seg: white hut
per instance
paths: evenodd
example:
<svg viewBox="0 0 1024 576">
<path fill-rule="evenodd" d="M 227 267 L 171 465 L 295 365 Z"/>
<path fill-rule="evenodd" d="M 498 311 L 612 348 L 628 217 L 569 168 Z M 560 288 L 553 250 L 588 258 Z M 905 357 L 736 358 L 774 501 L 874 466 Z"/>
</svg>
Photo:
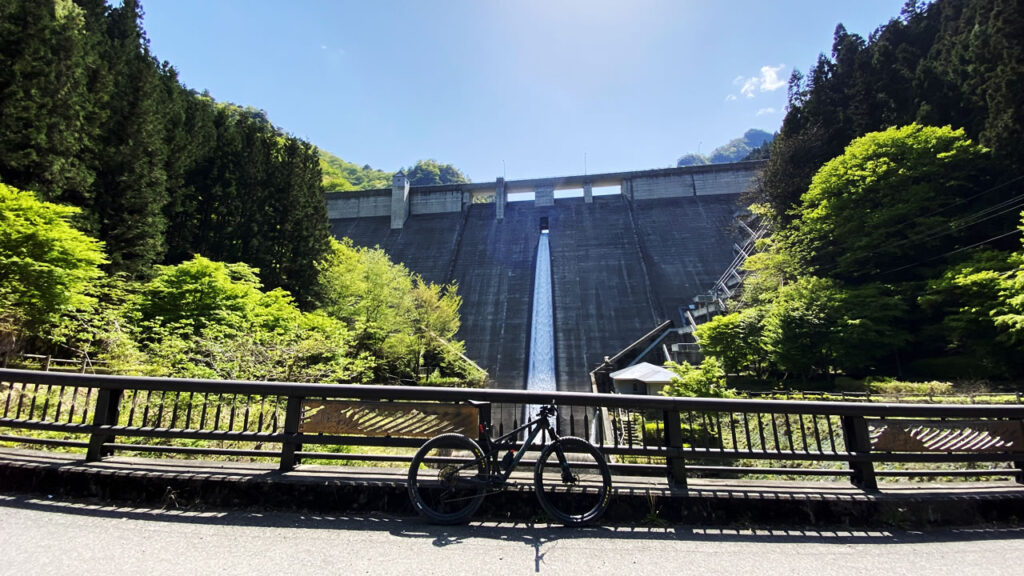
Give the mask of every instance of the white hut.
<svg viewBox="0 0 1024 576">
<path fill-rule="evenodd" d="M 674 373 L 663 367 L 648 363 L 642 362 L 612 373 L 611 377 L 614 382 L 615 388 L 619 393 L 628 394 L 657 395 L 661 389 L 675 377 Z"/>
</svg>

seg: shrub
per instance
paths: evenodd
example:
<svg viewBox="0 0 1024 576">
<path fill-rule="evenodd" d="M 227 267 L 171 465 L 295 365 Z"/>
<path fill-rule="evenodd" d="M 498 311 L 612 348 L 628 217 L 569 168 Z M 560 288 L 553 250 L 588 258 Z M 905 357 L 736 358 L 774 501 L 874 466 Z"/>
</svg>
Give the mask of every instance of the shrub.
<svg viewBox="0 0 1024 576">
<path fill-rule="evenodd" d="M 868 381 L 870 392 L 877 394 L 908 394 L 931 395 L 946 395 L 953 393 L 953 385 L 948 382 L 933 381 L 923 382 L 910 382 L 900 381 L 890 378 L 882 379 L 869 379 Z"/>
<path fill-rule="evenodd" d="M 666 367 L 677 375 L 674 379 L 659 392 L 661 395 L 676 397 L 708 397 L 727 398 L 733 396 L 734 392 L 726 387 L 726 376 L 721 364 L 715 357 L 708 357 L 698 366 L 694 366 L 686 362 L 679 363 L 671 362 L 666 363 Z"/>
</svg>

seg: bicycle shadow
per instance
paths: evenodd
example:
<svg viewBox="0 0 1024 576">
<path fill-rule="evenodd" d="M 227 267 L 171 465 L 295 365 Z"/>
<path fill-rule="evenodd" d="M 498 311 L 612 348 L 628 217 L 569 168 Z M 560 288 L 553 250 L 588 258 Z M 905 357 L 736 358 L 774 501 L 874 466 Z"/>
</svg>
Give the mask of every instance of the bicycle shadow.
<svg viewBox="0 0 1024 576">
<path fill-rule="evenodd" d="M 327 514 L 309 511 L 196 509 L 125 505 L 83 499 L 69 500 L 37 495 L 0 492 L 0 514 L 6 509 L 19 509 L 61 514 L 167 523 L 185 523 L 230 526 L 387 532 L 396 538 L 429 539 L 434 547 L 448 547 L 474 541 L 489 540 L 519 543 L 532 549 L 539 565 L 552 545 L 568 540 L 612 540 L 767 543 L 823 543 L 843 546 L 853 544 L 903 544 L 1005 540 L 1024 539 L 1024 526 L 987 526 L 913 531 L 893 529 L 866 530 L 843 528 L 709 527 L 681 524 L 634 524 L 604 525 L 570 528 L 541 521 L 473 521 L 466 525 L 442 526 L 429 524 L 417 517 L 382 514 Z"/>
</svg>

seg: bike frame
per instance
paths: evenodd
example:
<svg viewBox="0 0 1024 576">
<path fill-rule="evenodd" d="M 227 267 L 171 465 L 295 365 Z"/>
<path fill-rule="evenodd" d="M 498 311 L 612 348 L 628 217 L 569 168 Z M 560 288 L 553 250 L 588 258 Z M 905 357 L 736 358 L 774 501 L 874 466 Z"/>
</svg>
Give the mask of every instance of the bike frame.
<svg viewBox="0 0 1024 576">
<path fill-rule="evenodd" d="M 550 421 L 550 416 L 541 415 L 536 418 L 495 439 L 491 438 L 488 430 L 481 439 L 485 458 L 488 463 L 488 485 L 499 479 L 499 484 L 504 484 L 521 461 L 527 449 L 542 432 L 550 433 L 552 441 L 557 441 L 559 437 Z M 513 449 L 517 444 L 509 441 L 519 433 L 529 428 L 530 430 L 526 437 L 516 450 L 512 461 L 507 470 L 502 471 L 497 457 L 502 451 Z M 564 461 L 564 456 L 559 453 L 558 457 L 560 462 Z"/>
</svg>

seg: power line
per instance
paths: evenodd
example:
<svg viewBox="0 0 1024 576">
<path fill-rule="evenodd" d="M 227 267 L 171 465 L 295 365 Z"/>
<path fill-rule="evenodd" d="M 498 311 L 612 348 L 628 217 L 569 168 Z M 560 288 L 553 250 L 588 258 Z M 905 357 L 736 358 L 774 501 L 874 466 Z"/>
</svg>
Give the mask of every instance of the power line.
<svg viewBox="0 0 1024 576">
<path fill-rule="evenodd" d="M 887 274 L 904 270 L 910 268 L 941 258 L 959 253 L 1011 235 L 1021 232 L 1021 229 L 1017 228 L 1008 232 L 995 236 L 974 244 L 956 249 L 933 257 L 896 268 L 873 274 L 868 276 L 881 276 Z"/>
<path fill-rule="evenodd" d="M 937 209 L 920 217 L 921 218 L 925 218 L 965 203 L 984 195 L 1009 185 L 1013 183 L 1024 179 L 1024 174 L 1011 179 L 973 195 L 967 198 L 961 199 L 948 206 Z"/>
<path fill-rule="evenodd" d="M 943 223 L 934 229 L 899 240 L 885 245 L 886 248 L 897 248 L 908 244 L 928 241 L 956 232 L 1020 208 L 1024 208 L 1024 193 L 1020 193 L 1008 199 L 993 205 L 951 221 Z M 951 205 L 922 216 L 915 217 L 914 220 L 919 220 L 998 189 L 1024 178 L 1022 175 Z M 841 264 L 837 262 L 830 265 L 817 268 L 819 273 L 825 273 L 839 268 Z M 880 252 L 870 251 L 869 256 L 877 256 Z M 912 220 L 895 229 L 906 227 Z M 989 213 L 994 210 L 999 210 L 994 213 Z"/>
<path fill-rule="evenodd" d="M 911 236 L 887 245 L 889 247 L 896 247 L 919 240 L 929 240 L 981 222 L 1019 207 L 1024 207 L 1024 193 L 1020 193 L 1007 200 L 942 224 L 933 230 Z M 978 219 L 980 217 L 993 210 L 998 210 L 1007 206 L 1009 207 L 995 214 Z M 935 211 L 927 215 L 916 217 L 915 220 L 922 219 L 939 212 Z"/>
</svg>

